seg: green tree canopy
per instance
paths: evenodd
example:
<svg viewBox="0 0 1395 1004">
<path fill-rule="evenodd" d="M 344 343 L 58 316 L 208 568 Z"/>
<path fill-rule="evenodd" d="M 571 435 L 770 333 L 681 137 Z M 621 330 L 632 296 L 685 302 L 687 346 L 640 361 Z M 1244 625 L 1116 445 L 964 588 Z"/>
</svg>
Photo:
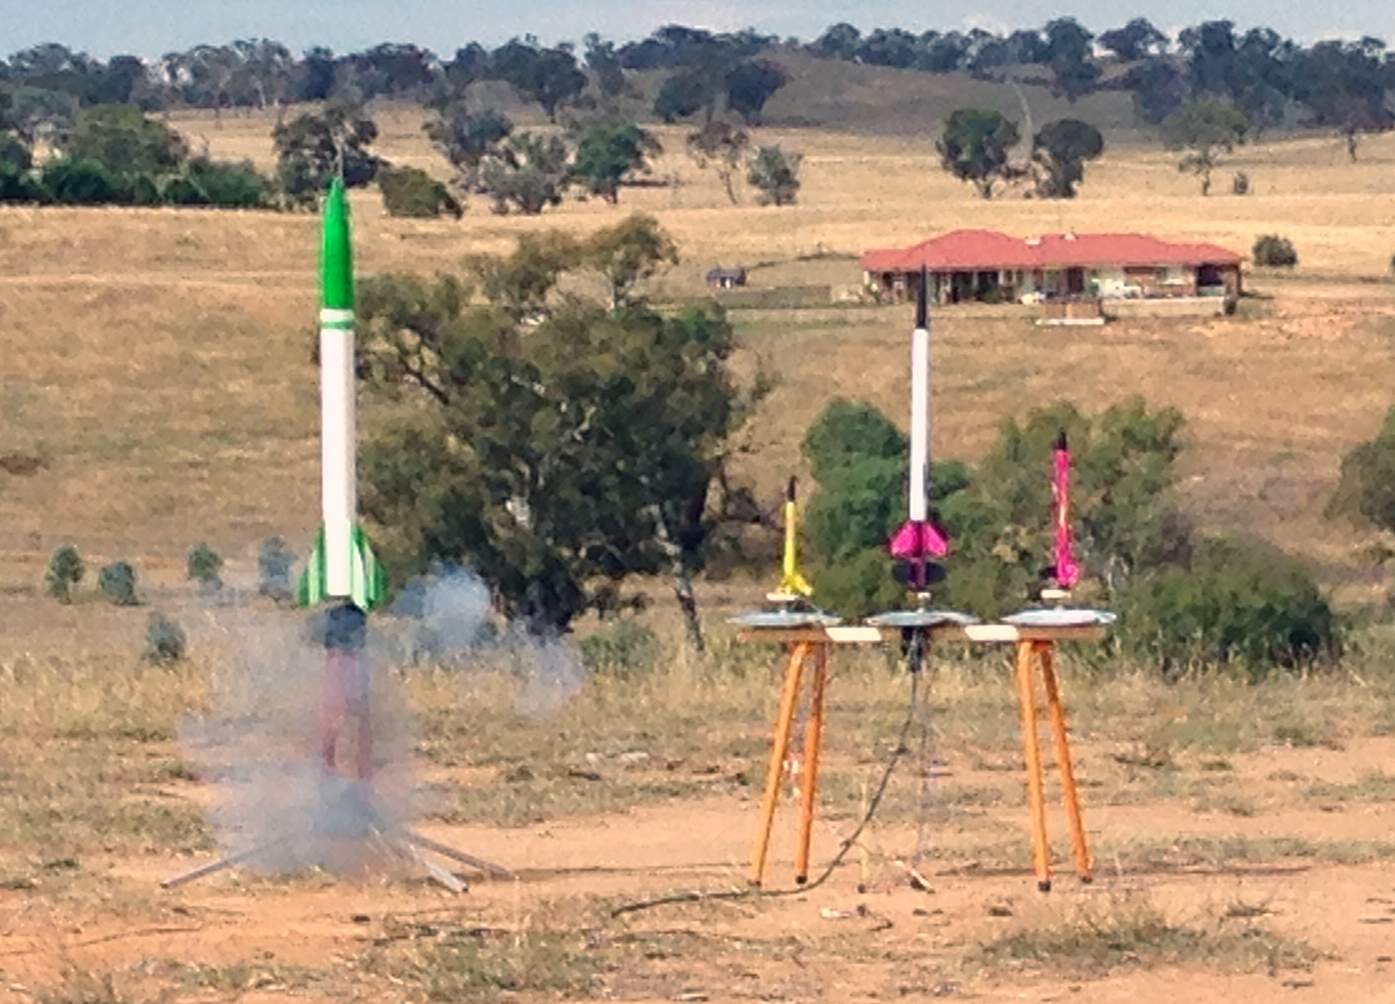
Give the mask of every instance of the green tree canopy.
<svg viewBox="0 0 1395 1004">
<path fill-rule="evenodd" d="M 660 143 L 650 132 L 630 123 L 602 123 L 590 127 L 581 134 L 572 167 L 572 176 L 584 185 L 587 190 L 613 204 L 618 202 L 620 186 L 632 176 L 651 172 L 649 158 L 658 155 L 662 150 Z"/>
<path fill-rule="evenodd" d="M 1168 148 L 1186 151 L 1178 165 L 1180 171 L 1196 175 L 1202 180 L 1202 195 L 1209 194 L 1212 174 L 1224 155 L 1246 140 L 1250 125 L 1243 113 L 1231 103 L 1213 99 L 1191 100 L 1167 118 L 1162 127 L 1163 138 Z"/>
<path fill-rule="evenodd" d="M 714 121 L 689 134 L 686 143 L 688 153 L 700 170 L 712 169 L 717 175 L 730 201 L 734 205 L 739 202 L 735 187 L 736 176 L 745 159 L 750 142 L 748 134 L 742 130 L 722 121 Z"/>
<path fill-rule="evenodd" d="M 799 176 L 802 160 L 802 154 L 791 152 L 787 153 L 780 146 L 764 146 L 759 148 L 748 164 L 747 182 L 759 192 L 758 201 L 763 205 L 785 206 L 795 202 L 802 183 Z"/>
<path fill-rule="evenodd" d="M 570 153 L 564 140 L 558 136 L 545 136 L 534 133 L 514 133 L 496 147 L 495 151 L 483 163 L 480 172 L 480 190 L 493 197 L 493 211 L 502 215 L 514 210 L 527 215 L 539 215 L 546 207 L 560 204 L 565 194 L 571 171 L 569 161 Z"/>
<path fill-rule="evenodd" d="M 385 162 L 367 149 L 378 137 L 378 127 L 357 104 L 332 102 L 319 113 L 307 112 L 273 129 L 273 139 L 278 159 L 277 176 L 279 187 L 292 205 L 313 206 L 336 174 L 342 174 L 346 187 L 360 187 L 371 183 Z"/>
<path fill-rule="evenodd" d="M 666 123 L 671 124 L 691 116 L 705 107 L 710 108 L 715 99 L 711 80 L 704 74 L 684 71 L 670 76 L 661 86 L 654 102 L 654 112 Z"/>
<path fill-rule="evenodd" d="M 1133 62 L 1149 56 L 1158 56 L 1164 52 L 1168 42 L 1167 37 L 1145 18 L 1135 17 L 1121 28 L 1109 30 L 1101 33 L 1098 40 L 1103 47 L 1111 51 L 1122 61 Z"/>
<path fill-rule="evenodd" d="M 984 199 L 991 199 L 996 186 L 1012 177 L 1008 154 L 1021 138 L 1017 126 L 997 111 L 974 109 L 958 109 L 951 114 L 937 143 L 943 168 L 961 180 L 972 183 Z"/>
<path fill-rule="evenodd" d="M 558 110 L 581 95 L 587 84 L 587 79 L 569 48 L 543 48 L 533 39 L 522 40 L 514 39 L 494 51 L 490 60 L 491 75 L 508 83 L 523 96 L 538 103 L 552 122 L 556 121 Z"/>
<path fill-rule="evenodd" d="M 92 160 L 101 163 L 110 171 L 127 174 L 156 174 L 177 168 L 187 155 L 187 146 L 179 135 L 162 123 L 147 118 L 139 108 L 122 105 L 99 105 L 80 110 L 70 132 L 61 139 L 60 147 L 64 155 L 74 160 Z"/>
<path fill-rule="evenodd" d="M 1343 457 L 1338 485 L 1326 510 L 1329 517 L 1345 516 L 1367 523 L 1381 530 L 1395 532 L 1395 407 L 1387 412 L 1381 427 L 1373 439 L 1359 444 Z"/>
<path fill-rule="evenodd" d="M 423 129 L 434 146 L 454 167 L 459 177 L 460 187 L 467 191 L 477 191 L 480 183 L 479 177 L 481 165 L 513 131 L 512 123 L 501 113 L 491 110 L 472 112 L 463 100 L 455 100 L 437 109 L 424 125 Z"/>
<path fill-rule="evenodd" d="M 618 237 L 586 244 L 560 235 L 536 238 L 487 270 L 478 260 L 469 275 L 428 281 L 405 275 L 365 281 L 358 304 L 369 383 L 398 401 L 398 420 L 364 450 L 365 510 L 388 530 L 387 543 L 411 566 L 426 568 L 433 560 L 469 564 L 490 584 L 505 611 L 539 633 L 562 631 L 586 609 L 614 610 L 628 576 L 669 570 L 682 599 L 681 584 L 699 564 L 708 522 L 706 501 L 729 435 L 744 415 L 743 396 L 727 364 L 734 347 L 733 329 L 721 316 L 696 309 L 665 316 L 632 295 L 619 308 L 576 294 L 547 296 L 571 273 L 608 269 L 643 275 L 657 252 L 617 250 Z M 499 275 L 531 275 L 536 295 L 526 319 L 500 296 Z"/>
<path fill-rule="evenodd" d="M 726 79 L 728 107 L 739 114 L 748 127 L 759 124 L 762 112 L 771 97 L 787 83 L 788 75 L 779 64 L 763 59 L 742 62 L 733 67 L 727 74 Z"/>
<path fill-rule="evenodd" d="M 1099 157 L 1104 149 L 1104 140 L 1098 129 L 1082 120 L 1063 119 L 1045 125 L 1034 137 L 1032 159 L 1037 169 L 1036 188 L 1038 196 L 1045 198 L 1074 198 L 1077 187 L 1083 179 L 1085 162 Z"/>
</svg>

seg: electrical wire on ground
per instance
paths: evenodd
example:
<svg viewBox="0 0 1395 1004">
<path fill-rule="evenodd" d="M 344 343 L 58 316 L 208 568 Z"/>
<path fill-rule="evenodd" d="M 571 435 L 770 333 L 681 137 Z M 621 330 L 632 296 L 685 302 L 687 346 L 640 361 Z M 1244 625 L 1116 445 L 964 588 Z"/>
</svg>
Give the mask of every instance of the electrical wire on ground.
<svg viewBox="0 0 1395 1004">
<path fill-rule="evenodd" d="M 901 727 L 896 745 L 886 763 L 882 775 L 862 817 L 849 835 L 840 842 L 839 850 L 819 875 L 807 883 L 790 888 L 769 890 L 759 887 L 711 891 L 691 890 L 623 904 L 613 909 L 609 916 L 614 919 L 627 914 L 668 905 L 734 900 L 780 898 L 811 892 L 829 880 L 873 819 L 886 793 L 895 770 L 908 750 L 907 742 L 918 716 L 919 690 L 924 670 L 911 673 L 911 686 L 906 717 Z"/>
</svg>

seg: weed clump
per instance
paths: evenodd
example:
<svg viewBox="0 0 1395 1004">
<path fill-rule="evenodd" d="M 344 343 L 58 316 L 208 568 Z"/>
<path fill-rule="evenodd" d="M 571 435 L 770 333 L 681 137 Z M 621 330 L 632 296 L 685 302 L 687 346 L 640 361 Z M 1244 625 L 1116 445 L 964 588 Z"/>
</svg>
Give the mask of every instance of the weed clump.
<svg viewBox="0 0 1395 1004">
<path fill-rule="evenodd" d="M 147 661 L 162 665 L 169 665 L 183 660 L 187 653 L 187 637 L 184 631 L 176 622 L 159 611 L 152 613 L 148 621 L 146 633 L 146 646 L 143 656 Z"/>
<path fill-rule="evenodd" d="M 72 591 L 85 575 L 85 566 L 77 548 L 71 545 L 65 545 L 56 549 L 49 561 L 45 575 L 45 592 L 65 604 L 72 602 Z"/>
<path fill-rule="evenodd" d="M 111 604 L 119 606 L 134 606 L 139 604 L 136 589 L 136 572 L 132 565 L 124 561 L 117 561 L 102 568 L 99 574 L 98 586 L 102 594 Z"/>
<path fill-rule="evenodd" d="M 1298 256 L 1293 244 L 1288 238 L 1278 235 L 1264 235 L 1257 239 L 1253 247 L 1253 257 L 1256 265 L 1274 267 L 1292 267 L 1298 264 Z"/>
</svg>

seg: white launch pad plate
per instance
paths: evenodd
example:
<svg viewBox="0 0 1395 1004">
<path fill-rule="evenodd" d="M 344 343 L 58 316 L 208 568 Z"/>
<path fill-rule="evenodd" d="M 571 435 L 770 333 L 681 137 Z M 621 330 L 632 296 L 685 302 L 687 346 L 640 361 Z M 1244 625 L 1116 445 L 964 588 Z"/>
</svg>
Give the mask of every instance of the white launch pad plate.
<svg viewBox="0 0 1395 1004">
<path fill-rule="evenodd" d="M 869 617 L 866 622 L 874 627 L 898 628 L 935 627 L 948 625 L 961 626 L 975 624 L 979 621 L 973 616 L 955 611 L 941 610 L 905 610 L 887 612 Z"/>
<path fill-rule="evenodd" d="M 730 617 L 727 622 L 746 628 L 795 628 L 828 627 L 841 624 L 842 618 L 816 610 L 801 611 L 797 610 L 784 610 L 780 611 L 753 611 Z"/>
<path fill-rule="evenodd" d="M 1063 627 L 1109 626 L 1117 622 L 1117 615 L 1109 611 L 1085 608 L 1041 608 L 1021 611 L 1004 617 L 1003 622 L 1018 627 L 1058 628 Z"/>
</svg>

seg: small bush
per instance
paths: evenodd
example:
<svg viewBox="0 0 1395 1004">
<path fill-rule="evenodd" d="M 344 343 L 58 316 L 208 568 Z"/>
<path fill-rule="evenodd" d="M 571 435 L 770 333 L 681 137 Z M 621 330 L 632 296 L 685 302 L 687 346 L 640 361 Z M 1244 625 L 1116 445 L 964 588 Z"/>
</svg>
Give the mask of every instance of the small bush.
<svg viewBox="0 0 1395 1004">
<path fill-rule="evenodd" d="M 289 599 L 291 595 L 290 576 L 295 557 L 281 536 L 274 536 L 265 540 L 259 549 L 257 561 L 259 582 L 258 593 L 278 600 Z"/>
<path fill-rule="evenodd" d="M 191 160 L 186 167 L 186 175 L 203 193 L 208 205 L 226 208 L 258 208 L 267 205 L 270 199 L 271 183 L 258 172 L 249 161 L 235 162 L 215 161 L 202 157 Z"/>
<path fill-rule="evenodd" d="M 1139 653 L 1161 660 L 1165 672 L 1197 663 L 1241 663 L 1256 680 L 1275 667 L 1296 668 L 1340 654 L 1340 624 L 1307 570 L 1298 561 L 1267 545 L 1229 538 L 1212 538 L 1196 546 L 1189 567 L 1168 567 L 1137 579 L 1124 594 L 1119 613 L 1125 644 Z"/>
<path fill-rule="evenodd" d="M 162 192 L 163 201 L 170 205 L 191 206 L 214 206 L 224 208 L 260 208 L 269 204 L 271 183 L 256 171 L 250 162 L 226 162 L 200 157 L 188 162 L 179 174 L 166 180 Z"/>
<path fill-rule="evenodd" d="M 660 642 L 652 630 L 630 617 L 624 617 L 592 634 L 580 643 L 581 658 L 586 667 L 593 672 L 621 675 L 634 675 L 652 670 L 661 652 Z"/>
<path fill-rule="evenodd" d="M 1292 242 L 1287 238 L 1277 235 L 1263 235 L 1253 245 L 1253 257 L 1256 264 L 1261 266 L 1282 267 L 1294 267 L 1298 262 L 1298 257 Z"/>
<path fill-rule="evenodd" d="M 1236 172 L 1232 180 L 1232 194 L 1239 196 L 1244 196 L 1250 194 L 1251 190 L 1251 184 L 1248 175 L 1244 172 Z"/>
<path fill-rule="evenodd" d="M 33 165 L 32 154 L 29 148 L 15 137 L 7 134 L 0 134 L 0 168 L 8 168 L 18 172 L 28 171 Z"/>
<path fill-rule="evenodd" d="M 187 651 L 187 637 L 180 626 L 160 612 L 153 612 L 149 618 L 146 633 L 146 646 L 143 657 L 148 661 L 164 665 L 175 663 L 184 659 Z"/>
<path fill-rule="evenodd" d="M 40 182 L 27 172 L 13 167 L 0 164 L 0 203 L 43 203 L 49 201 L 47 194 Z"/>
<path fill-rule="evenodd" d="M 414 218 L 435 218 L 447 214 L 459 220 L 463 214 L 463 208 L 451 195 L 444 185 L 419 169 L 407 167 L 394 167 L 381 170 L 377 179 L 386 209 L 390 216 Z"/>
<path fill-rule="evenodd" d="M 197 582 L 204 590 L 213 591 L 223 586 L 219 574 L 224 560 L 204 542 L 199 542 L 190 549 L 186 557 L 187 579 Z"/>
<path fill-rule="evenodd" d="M 850 619 L 866 617 L 872 614 L 905 607 L 908 602 L 906 588 L 893 579 L 892 562 L 884 547 L 869 547 L 851 554 L 836 562 L 817 567 L 813 575 L 814 601 L 818 606 Z"/>
<path fill-rule="evenodd" d="M 42 171 L 40 183 L 51 202 L 66 205 L 86 205 L 119 204 L 129 200 L 128 187 L 123 180 L 97 161 L 60 159 L 48 163 Z"/>
<path fill-rule="evenodd" d="M 99 574 L 98 586 L 104 597 L 111 603 L 118 606 L 133 606 L 138 604 L 136 589 L 136 571 L 128 562 L 118 561 L 103 567 Z"/>
<path fill-rule="evenodd" d="M 85 575 L 85 566 L 77 549 L 69 544 L 57 549 L 51 557 L 45 575 L 45 592 L 63 603 L 70 603 L 72 589 Z"/>
</svg>

